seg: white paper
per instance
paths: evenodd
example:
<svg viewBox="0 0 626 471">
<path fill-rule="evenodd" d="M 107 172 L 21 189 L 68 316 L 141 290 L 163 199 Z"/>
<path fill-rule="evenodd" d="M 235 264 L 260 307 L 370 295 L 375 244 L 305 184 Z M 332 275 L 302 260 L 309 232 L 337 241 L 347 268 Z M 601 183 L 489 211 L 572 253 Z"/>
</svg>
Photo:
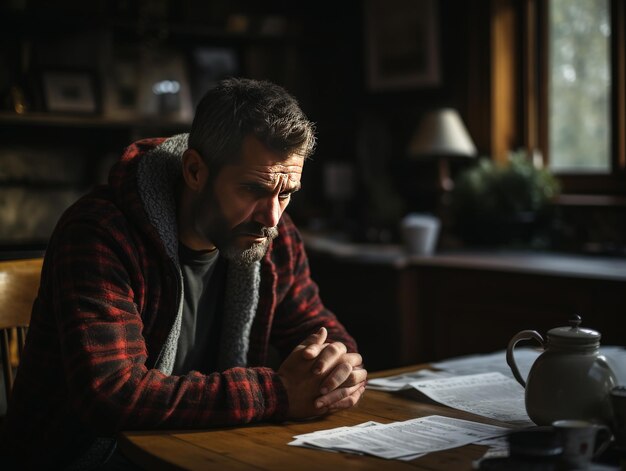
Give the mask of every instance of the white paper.
<svg viewBox="0 0 626 471">
<path fill-rule="evenodd" d="M 411 382 L 422 379 L 430 379 L 451 376 L 450 373 L 444 372 L 438 372 L 427 369 L 423 369 L 407 373 L 385 377 L 368 380 L 366 388 L 374 390 L 387 391 L 391 392 L 396 391 L 411 389 Z"/>
<path fill-rule="evenodd" d="M 462 356 L 432 363 L 432 367 L 442 370 L 455 375 L 464 375 L 494 372 L 499 372 L 513 379 L 512 373 L 506 361 L 506 349 L 492 353 Z M 619 346 L 600 346 L 600 353 L 606 357 L 607 361 L 617 377 L 618 383 L 626 385 L 626 348 Z M 533 363 L 543 351 L 534 348 L 524 347 L 516 347 L 514 351 L 514 358 L 522 377 L 525 381 Z"/>
<path fill-rule="evenodd" d="M 432 366 L 456 375 L 465 375 L 494 372 L 498 372 L 508 377 L 513 378 L 511 370 L 506 361 L 506 350 L 500 351 L 488 354 L 480 354 L 457 357 L 442 361 L 433 363 Z M 526 379 L 533 363 L 542 352 L 542 350 L 524 347 L 517 347 L 514 351 L 514 358 L 522 377 Z"/>
<path fill-rule="evenodd" d="M 481 373 L 483 374 L 459 376 L 448 378 L 416 381 L 410 384 L 416 389 L 430 398 L 447 406 L 516 425 L 534 425 L 526 413 L 524 398 L 524 390 L 518 382 L 499 373 Z"/>
<path fill-rule="evenodd" d="M 348 431 L 352 427 L 343 426 L 329 429 L 303 434 L 293 436 L 294 440 L 287 444 L 291 446 L 297 446 L 311 448 L 318 448 L 307 443 L 306 440 L 318 437 L 322 437 L 329 438 L 342 432 Z M 382 425 L 378 422 L 373 421 L 369 421 L 353 426 L 356 428 L 364 428 L 376 425 Z M 327 449 L 327 451 L 337 451 L 335 450 Z"/>
<path fill-rule="evenodd" d="M 513 375 L 506 361 L 506 351 L 502 350 L 488 354 L 479 354 L 457 357 L 433 363 L 432 366 L 440 371 L 426 369 L 380 378 L 368 380 L 367 389 L 386 391 L 398 391 L 412 388 L 410 383 L 418 380 L 430 378 L 498 372 L 512 379 Z M 618 346 L 602 346 L 599 352 L 606 357 L 610 366 L 618 378 L 618 384 L 626 385 L 626 349 Z M 526 379 L 532 365 L 542 351 L 534 348 L 522 347 L 516 347 L 514 353 L 515 360 L 522 377 Z"/>
<path fill-rule="evenodd" d="M 389 424 L 364 427 L 353 427 L 326 436 L 322 433 L 318 433 L 301 438 L 308 445 L 326 449 L 364 453 L 388 459 L 412 459 L 430 452 L 454 448 L 488 438 L 507 434 L 510 429 L 440 416 L 428 416 Z"/>
</svg>

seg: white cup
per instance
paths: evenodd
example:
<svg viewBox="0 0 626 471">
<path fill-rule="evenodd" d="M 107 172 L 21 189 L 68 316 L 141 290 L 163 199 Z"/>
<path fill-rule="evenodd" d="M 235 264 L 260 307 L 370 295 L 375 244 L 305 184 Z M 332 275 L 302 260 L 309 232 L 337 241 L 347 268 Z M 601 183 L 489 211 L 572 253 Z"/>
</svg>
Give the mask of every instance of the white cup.
<svg viewBox="0 0 626 471">
<path fill-rule="evenodd" d="M 611 442 L 612 435 L 608 427 L 583 420 L 558 420 L 552 423 L 552 425 L 561 438 L 563 446 L 563 452 L 561 460 L 566 469 L 571 470 L 582 470 L 587 469 L 591 460 L 605 451 L 608 446 Z M 596 447 L 596 440 L 600 443 Z"/>
<path fill-rule="evenodd" d="M 410 213 L 401 220 L 401 232 L 405 248 L 408 253 L 414 255 L 431 255 L 434 253 L 440 229 L 440 222 L 438 218 L 430 214 L 414 213 Z"/>
</svg>

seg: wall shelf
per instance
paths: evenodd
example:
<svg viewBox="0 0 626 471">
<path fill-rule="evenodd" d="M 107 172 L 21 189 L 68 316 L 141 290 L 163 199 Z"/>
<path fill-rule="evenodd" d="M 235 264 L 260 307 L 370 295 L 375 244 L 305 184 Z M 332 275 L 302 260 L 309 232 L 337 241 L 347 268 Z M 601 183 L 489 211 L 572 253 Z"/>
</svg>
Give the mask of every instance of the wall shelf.
<svg viewBox="0 0 626 471">
<path fill-rule="evenodd" d="M 35 9 L 27 11 L 15 11 L 0 7 L 0 23 L 3 27 L 2 31 L 25 37 L 32 36 L 51 35 L 100 30 L 140 37 L 144 36 L 153 38 L 170 39 L 175 37 L 222 41 L 265 41 L 269 42 L 296 41 L 301 37 L 300 16 L 268 14 L 239 15 L 246 23 L 239 31 L 228 25 L 228 21 L 234 17 L 232 13 L 213 20 L 213 25 L 192 17 L 174 20 L 168 17 L 149 17 L 121 18 L 113 11 L 99 11 L 97 7 L 80 12 L 73 11 L 71 16 L 60 10 L 51 9 L 39 11 Z"/>
<path fill-rule="evenodd" d="M 589 207 L 626 207 L 626 197 L 611 195 L 585 194 L 561 194 L 556 197 L 554 201 L 554 205 L 566 206 Z"/>
<path fill-rule="evenodd" d="M 112 118 L 100 116 L 68 115 L 60 115 L 38 112 L 24 114 L 20 114 L 5 112 L 0 112 L 0 124 L 4 125 L 27 126 L 46 126 L 113 129 L 116 128 L 158 128 L 185 131 L 190 129 L 191 125 L 191 121 L 171 119 L 139 117 L 119 118 Z"/>
</svg>

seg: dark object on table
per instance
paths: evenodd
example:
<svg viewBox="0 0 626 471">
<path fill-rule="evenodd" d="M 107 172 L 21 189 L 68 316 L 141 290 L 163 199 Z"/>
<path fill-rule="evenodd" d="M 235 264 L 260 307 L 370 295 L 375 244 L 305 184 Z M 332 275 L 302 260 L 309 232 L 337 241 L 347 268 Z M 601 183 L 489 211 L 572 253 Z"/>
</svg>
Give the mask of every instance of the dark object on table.
<svg viewBox="0 0 626 471">
<path fill-rule="evenodd" d="M 616 386 L 611 391 L 610 395 L 613 414 L 613 421 L 612 425 L 615 438 L 615 444 L 617 449 L 626 457 L 626 386 Z"/>
<path fill-rule="evenodd" d="M 535 471 L 558 471 L 559 459 L 564 450 L 559 437 L 550 426 L 545 427 L 534 427 L 513 432 L 508 437 L 510 456 L 506 458 L 493 458 L 483 460 L 480 465 L 480 470 Z"/>
</svg>

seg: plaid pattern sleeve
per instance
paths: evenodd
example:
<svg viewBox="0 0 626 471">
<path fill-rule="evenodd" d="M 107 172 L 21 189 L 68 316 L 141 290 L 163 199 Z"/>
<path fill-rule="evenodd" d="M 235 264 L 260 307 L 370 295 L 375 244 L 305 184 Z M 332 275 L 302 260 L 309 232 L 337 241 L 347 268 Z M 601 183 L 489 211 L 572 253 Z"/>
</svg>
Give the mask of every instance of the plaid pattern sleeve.
<svg viewBox="0 0 626 471">
<path fill-rule="evenodd" d="M 184 376 L 167 376 L 145 365 L 148 357 L 142 315 L 144 292 L 150 288 L 144 285 L 142 260 L 135 256 L 128 238 L 113 231 L 114 221 L 101 220 L 98 228 L 88 224 L 70 224 L 61 231 L 52 261 L 53 303 L 61 346 L 61 356 L 67 379 L 71 408 L 83 422 L 94 425 L 102 432 L 139 428 L 185 428 L 224 424 L 239 424 L 267 418 L 280 418 L 285 415 L 287 406 L 286 393 L 281 381 L 273 371 L 267 368 L 236 368 L 208 375 L 193 372 Z"/>
<path fill-rule="evenodd" d="M 333 313 L 326 309 L 320 298 L 317 285 L 311 278 L 308 262 L 303 242 L 300 234 L 288 215 L 284 213 L 279 226 L 281 236 L 276 239 L 272 250 L 272 254 L 277 274 L 277 306 L 271 334 L 271 341 L 278 349 L 283 358 L 287 356 L 296 345 L 323 326 L 328 330 L 328 340 L 333 341 L 339 341 L 345 344 L 349 352 L 357 352 L 356 342 L 349 334 Z"/>
</svg>

